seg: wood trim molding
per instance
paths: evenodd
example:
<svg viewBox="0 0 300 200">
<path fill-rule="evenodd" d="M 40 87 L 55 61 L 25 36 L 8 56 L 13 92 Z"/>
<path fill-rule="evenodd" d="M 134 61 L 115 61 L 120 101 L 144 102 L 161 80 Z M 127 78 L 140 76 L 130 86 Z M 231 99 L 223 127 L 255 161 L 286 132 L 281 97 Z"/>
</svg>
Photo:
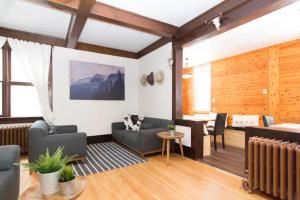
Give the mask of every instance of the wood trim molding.
<svg viewBox="0 0 300 200">
<path fill-rule="evenodd" d="M 58 38 L 55 37 L 38 34 L 22 31 L 15 30 L 6 28 L 0 27 L 0 36 L 14 38 L 18 39 L 23 40 L 41 43 L 46 44 L 53 46 L 65 47 L 66 40 Z M 137 55 L 135 52 L 131 52 L 117 49 L 110 48 L 94 45 L 83 43 L 78 43 L 75 49 L 80 50 L 104 54 L 117 56 L 135 59 L 137 59 Z"/>
<path fill-rule="evenodd" d="M 137 53 L 137 58 L 140 58 L 146 55 L 159 48 L 172 41 L 172 39 L 170 38 L 162 38 L 153 43 L 148 46 Z"/>
<path fill-rule="evenodd" d="M 2 95 L 2 116 L 7 117 L 9 117 L 11 114 L 11 89 L 10 85 L 11 77 L 11 52 L 12 50 L 7 40 L 6 41 L 2 47 L 2 48 L 3 68 Z"/>
<path fill-rule="evenodd" d="M 80 1 L 78 12 L 74 20 L 74 15 L 71 16 L 69 27 L 67 36 L 66 41 L 67 41 L 66 46 L 68 48 L 75 48 L 81 33 L 85 25 L 88 18 L 88 15 L 92 7 L 95 3 L 97 1 L 93 0 L 84 0 Z"/>
<path fill-rule="evenodd" d="M 30 123 L 34 122 L 38 120 L 43 120 L 43 118 L 41 117 L 0 117 L 0 123 L 3 124 L 21 123 Z"/>
</svg>

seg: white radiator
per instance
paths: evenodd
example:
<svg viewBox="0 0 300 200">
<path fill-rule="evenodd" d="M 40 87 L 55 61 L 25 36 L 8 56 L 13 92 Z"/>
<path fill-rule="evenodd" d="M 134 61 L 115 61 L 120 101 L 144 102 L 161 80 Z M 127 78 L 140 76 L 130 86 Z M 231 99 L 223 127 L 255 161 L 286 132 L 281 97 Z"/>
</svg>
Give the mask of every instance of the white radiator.
<svg viewBox="0 0 300 200">
<path fill-rule="evenodd" d="M 232 126 L 235 127 L 242 127 L 253 126 L 257 126 L 258 128 L 259 124 L 259 115 L 232 115 Z"/>
</svg>

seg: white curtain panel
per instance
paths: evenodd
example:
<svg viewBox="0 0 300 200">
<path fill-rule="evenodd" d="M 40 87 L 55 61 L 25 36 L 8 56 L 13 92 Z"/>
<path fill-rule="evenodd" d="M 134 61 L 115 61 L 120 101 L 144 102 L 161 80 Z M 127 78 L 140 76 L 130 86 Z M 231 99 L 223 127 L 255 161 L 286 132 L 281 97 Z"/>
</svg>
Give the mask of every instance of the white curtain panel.
<svg viewBox="0 0 300 200">
<path fill-rule="evenodd" d="M 22 41 L 14 39 L 9 39 L 9 43 L 17 58 L 19 63 L 23 66 L 24 72 L 29 78 L 36 89 L 38 94 L 39 102 L 42 113 L 45 120 L 49 125 L 54 125 L 55 118 L 53 113 L 50 107 L 49 101 L 48 86 L 48 79 L 50 60 L 51 46 L 37 43 L 31 42 Z"/>
<path fill-rule="evenodd" d="M 6 40 L 6 38 L 2 37 L 0 37 L 0 47 L 1 49 L 4 44 Z"/>
</svg>

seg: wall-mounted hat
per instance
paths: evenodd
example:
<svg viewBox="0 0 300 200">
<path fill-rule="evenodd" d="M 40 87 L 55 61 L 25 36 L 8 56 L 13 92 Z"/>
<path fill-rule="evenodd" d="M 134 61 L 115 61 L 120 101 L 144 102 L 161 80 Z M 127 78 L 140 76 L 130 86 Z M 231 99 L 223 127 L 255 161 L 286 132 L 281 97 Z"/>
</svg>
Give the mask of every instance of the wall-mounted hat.
<svg viewBox="0 0 300 200">
<path fill-rule="evenodd" d="M 148 82 L 147 84 L 147 75 L 145 74 L 141 76 L 140 81 L 140 82 L 144 87 L 147 86 Z"/>
<path fill-rule="evenodd" d="M 154 74 L 152 71 L 147 77 L 147 82 L 152 86 L 153 86 L 155 82 L 154 79 Z"/>
<path fill-rule="evenodd" d="M 155 74 L 155 79 L 156 83 L 161 84 L 163 84 L 165 80 L 165 75 L 163 70 L 161 70 L 156 73 Z"/>
</svg>

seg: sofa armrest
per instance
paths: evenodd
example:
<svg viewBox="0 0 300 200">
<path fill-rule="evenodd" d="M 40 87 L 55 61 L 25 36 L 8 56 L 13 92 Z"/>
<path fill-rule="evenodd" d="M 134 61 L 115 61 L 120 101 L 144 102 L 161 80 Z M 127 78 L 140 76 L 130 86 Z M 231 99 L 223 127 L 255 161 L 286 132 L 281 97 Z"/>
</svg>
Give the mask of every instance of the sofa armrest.
<svg viewBox="0 0 300 200">
<path fill-rule="evenodd" d="M 60 126 L 55 126 L 56 129 L 59 134 L 70 133 L 75 133 L 79 130 L 77 130 L 77 126 L 75 125 L 64 125 Z"/>
<path fill-rule="evenodd" d="M 126 127 L 123 122 L 116 122 L 112 123 L 112 131 L 117 130 L 125 130 L 126 128 Z"/>
<path fill-rule="evenodd" d="M 13 169 L 13 168 L 18 169 L 18 166 L 15 166 L 14 163 L 19 163 L 20 159 L 20 147 L 16 145 L 8 145 L 6 146 L 0 146 L 0 155 L 1 153 L 0 160 L 0 171 L 5 171 Z"/>
</svg>

